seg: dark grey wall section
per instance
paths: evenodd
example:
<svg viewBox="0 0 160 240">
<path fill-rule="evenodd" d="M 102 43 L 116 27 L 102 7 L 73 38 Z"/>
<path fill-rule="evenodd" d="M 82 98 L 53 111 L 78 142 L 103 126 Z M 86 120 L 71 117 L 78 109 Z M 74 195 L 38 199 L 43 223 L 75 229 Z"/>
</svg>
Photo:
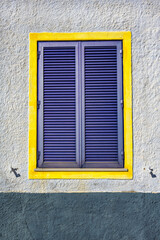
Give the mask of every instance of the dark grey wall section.
<svg viewBox="0 0 160 240">
<path fill-rule="evenodd" d="M 73 240 L 155 240 L 160 240 L 160 194 L 128 193 L 80 193 L 76 194 L 72 193 L 60 194 L 59 193 L 49 194 L 9 193 L 0 193 L 0 200 L 1 205 L 0 212 L 0 240 Z"/>
</svg>

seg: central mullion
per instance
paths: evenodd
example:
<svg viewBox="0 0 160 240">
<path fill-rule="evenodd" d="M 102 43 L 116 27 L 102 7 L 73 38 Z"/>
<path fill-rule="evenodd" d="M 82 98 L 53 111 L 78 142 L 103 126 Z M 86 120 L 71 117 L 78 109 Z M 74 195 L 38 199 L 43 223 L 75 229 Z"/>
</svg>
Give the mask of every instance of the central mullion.
<svg viewBox="0 0 160 240">
<path fill-rule="evenodd" d="M 78 42 L 78 50 L 76 56 L 76 161 L 79 167 L 82 167 L 82 131 L 82 83 L 81 85 L 82 79 L 82 65 L 81 42 Z"/>
</svg>

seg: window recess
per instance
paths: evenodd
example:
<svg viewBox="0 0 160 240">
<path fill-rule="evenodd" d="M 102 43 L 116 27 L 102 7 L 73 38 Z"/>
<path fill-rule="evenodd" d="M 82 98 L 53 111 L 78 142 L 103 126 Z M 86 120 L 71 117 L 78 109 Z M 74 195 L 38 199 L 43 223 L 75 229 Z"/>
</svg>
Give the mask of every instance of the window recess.
<svg viewBox="0 0 160 240">
<path fill-rule="evenodd" d="M 123 119 L 123 108 L 122 104 L 123 100 L 122 41 L 68 41 L 38 42 L 38 84 L 37 121 L 38 125 L 37 138 L 37 168 L 72 169 L 85 169 L 124 168 Z"/>
</svg>

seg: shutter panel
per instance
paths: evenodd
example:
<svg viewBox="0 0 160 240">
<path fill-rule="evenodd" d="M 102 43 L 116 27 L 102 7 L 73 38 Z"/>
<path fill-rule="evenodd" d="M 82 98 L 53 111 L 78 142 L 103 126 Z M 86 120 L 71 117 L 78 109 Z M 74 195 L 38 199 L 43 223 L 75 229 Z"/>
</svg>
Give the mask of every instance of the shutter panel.
<svg viewBox="0 0 160 240">
<path fill-rule="evenodd" d="M 83 43 L 84 64 L 83 68 L 84 73 L 85 91 L 85 138 L 85 167 L 118 167 L 120 166 L 118 162 L 121 157 L 120 155 L 123 148 L 123 138 L 121 130 L 119 133 L 119 128 L 122 128 L 122 111 L 121 107 L 119 103 L 122 96 L 122 66 L 119 66 L 122 64 L 120 54 L 120 45 L 117 46 L 117 43 L 113 42 L 108 43 L 106 42 L 97 43 L 93 42 L 91 43 Z M 118 117 L 119 113 L 121 115 Z"/>
<path fill-rule="evenodd" d="M 122 60 L 120 52 L 122 45 L 121 41 L 81 41 L 77 42 L 38 42 L 39 57 L 38 64 L 38 100 L 40 104 L 38 111 L 38 155 L 38 167 L 72 168 L 77 167 L 97 168 L 110 167 L 123 167 L 123 113 L 121 103 L 123 98 L 122 85 Z"/>
<path fill-rule="evenodd" d="M 75 167 L 76 163 L 76 105 L 75 101 L 76 97 L 75 95 L 76 81 L 76 47 L 71 44 L 59 43 L 41 43 L 42 53 L 43 51 L 42 59 L 40 59 L 43 70 L 43 111 L 41 114 L 41 120 L 43 120 L 43 143 L 39 145 L 43 145 L 43 149 L 41 149 L 41 156 L 43 159 L 39 162 L 43 163 L 43 167 Z M 41 141 L 40 137 L 38 141 Z"/>
</svg>

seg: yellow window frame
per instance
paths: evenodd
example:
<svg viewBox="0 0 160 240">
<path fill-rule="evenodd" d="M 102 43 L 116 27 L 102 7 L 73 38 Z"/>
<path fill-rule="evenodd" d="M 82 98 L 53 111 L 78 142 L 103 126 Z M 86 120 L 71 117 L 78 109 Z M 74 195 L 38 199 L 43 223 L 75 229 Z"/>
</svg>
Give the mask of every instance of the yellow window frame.
<svg viewBox="0 0 160 240">
<path fill-rule="evenodd" d="M 30 33 L 30 51 L 29 56 L 30 60 L 29 73 L 29 179 L 132 179 L 133 175 L 133 171 L 132 167 L 133 163 L 133 155 L 132 132 L 132 90 L 131 67 L 131 32 L 85 32 L 83 33 Z M 37 166 L 37 42 L 40 41 L 74 41 L 91 40 L 122 40 L 123 44 L 123 83 L 124 105 L 124 168 L 114 169 L 115 168 L 101 169 L 58 169 L 38 169 Z"/>
</svg>

